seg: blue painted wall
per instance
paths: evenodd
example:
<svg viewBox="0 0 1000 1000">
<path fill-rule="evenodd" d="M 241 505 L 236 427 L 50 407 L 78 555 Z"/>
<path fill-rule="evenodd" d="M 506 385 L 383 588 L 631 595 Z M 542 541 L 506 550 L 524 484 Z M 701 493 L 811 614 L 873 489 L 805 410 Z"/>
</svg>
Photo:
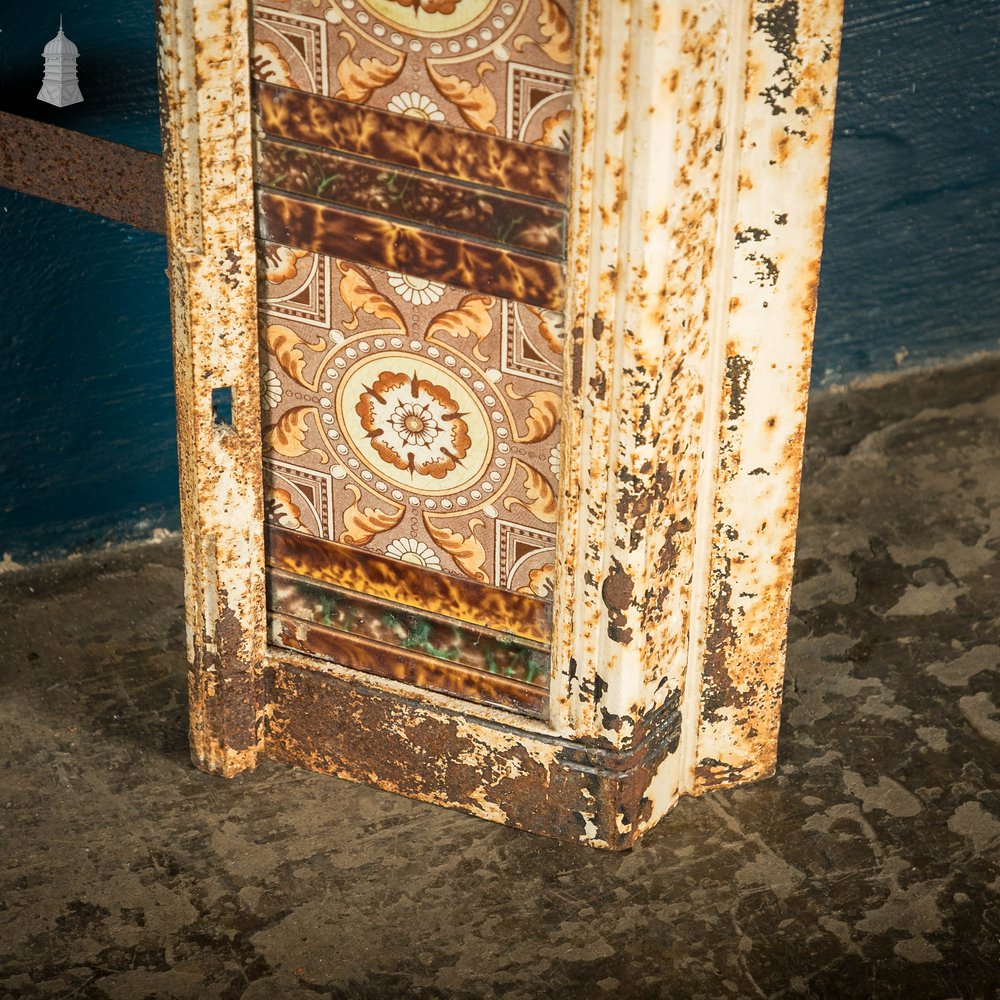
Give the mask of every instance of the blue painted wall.
<svg viewBox="0 0 1000 1000">
<path fill-rule="evenodd" d="M 904 367 L 945 360 L 1000 346 L 1000 4 L 993 0 L 847 0 L 813 371 L 814 386 L 847 381 L 869 374 L 896 370 L 898 355 Z"/>
<path fill-rule="evenodd" d="M 848 0 L 814 361 L 814 386 L 828 385 L 898 368 L 959 357 L 1000 346 L 1000 5 L 994 0 Z M 0 298 L 0 551 L 24 560 L 177 525 L 177 492 L 165 254 L 162 238 L 0 189 L 0 251 L 6 264 Z M 0 8 L 0 107 L 147 149 L 158 149 L 153 0 L 39 0 Z M 34 99 L 40 84 L 41 48 L 54 33 L 62 10 L 68 36 L 78 43 L 84 104 L 68 109 L 49 108 Z"/>
<path fill-rule="evenodd" d="M 0 550 L 22 561 L 178 526 L 177 472 L 165 242 L 163 237 L 0 188 L 0 253 L 4 261 L 0 295 Z M 29 4 L 0 4 L 0 108 L 145 149 L 159 150 L 153 0 L 102 2 L 36 0 Z M 80 48 L 79 74 L 84 103 L 59 110 L 37 101 L 44 45 L 56 32 L 62 11 L 66 33 Z"/>
</svg>

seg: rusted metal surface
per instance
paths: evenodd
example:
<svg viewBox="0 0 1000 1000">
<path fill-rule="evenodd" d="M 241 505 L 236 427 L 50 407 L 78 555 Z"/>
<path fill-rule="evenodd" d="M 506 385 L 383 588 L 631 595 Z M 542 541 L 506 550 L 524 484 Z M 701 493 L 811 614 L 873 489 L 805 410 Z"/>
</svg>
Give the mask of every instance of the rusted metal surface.
<svg viewBox="0 0 1000 1000">
<path fill-rule="evenodd" d="M 693 791 L 700 792 L 767 776 L 775 768 L 814 318 L 819 272 L 842 11 L 840 2 L 756 1 L 751 5 L 742 148 L 734 212 L 722 249 L 734 275 L 727 299 L 726 337 L 714 365 L 721 393 L 706 423 L 717 428 L 714 490 L 698 530 L 711 545 L 701 651 L 691 670 L 701 685 L 696 737 L 688 745 Z"/>
<path fill-rule="evenodd" d="M 263 743 L 265 714 L 260 672 L 266 644 L 259 383 L 256 329 L 256 258 L 253 232 L 247 11 L 245 4 L 216 0 L 172 0 L 161 5 L 159 39 L 168 237 L 180 461 L 182 523 L 185 547 L 192 756 L 200 766 L 229 776 L 254 766 Z M 232 426 L 214 423 L 211 393 L 227 389 L 232 393 Z"/>
<path fill-rule="evenodd" d="M 0 186 L 110 218 L 144 230 L 165 233 L 163 174 L 162 158 L 158 155 L 0 111 Z"/>
<path fill-rule="evenodd" d="M 253 765 L 259 752 L 535 831 L 612 848 L 628 846 L 683 794 L 762 776 L 773 766 L 806 388 L 838 45 L 840 7 L 817 0 L 640 3 L 627 0 L 583 0 L 578 12 L 568 271 L 567 393 L 562 437 L 552 679 L 548 724 L 275 649 L 265 652 L 256 320 L 254 314 L 246 5 L 210 0 L 169 0 L 164 18 L 170 210 L 192 654 L 192 730 L 196 760 L 226 774 Z M 232 384 L 237 405 L 232 429 L 212 428 L 205 389 Z"/>
<path fill-rule="evenodd" d="M 626 753 L 527 732 L 517 726 L 471 721 L 463 713 L 433 708 L 415 699 L 370 690 L 329 673 L 276 663 L 267 671 L 268 696 L 274 707 L 271 717 L 268 754 L 280 760 L 379 787 L 537 833 L 614 850 L 630 847 L 649 821 L 653 805 L 646 795 L 653 773 L 677 745 L 680 719 L 676 712 Z"/>
<path fill-rule="evenodd" d="M 703 475 L 703 412 L 713 390 L 709 360 L 713 343 L 722 333 L 718 321 L 719 286 L 727 264 L 717 245 L 726 222 L 728 192 L 735 188 L 743 92 L 741 67 L 745 45 L 745 4 L 687 3 L 651 4 L 592 0 L 581 9 L 578 99 L 574 127 L 575 197 L 571 204 L 569 319 L 574 341 L 567 368 L 575 397 L 564 421 L 563 454 L 569 458 L 561 501 L 565 518 L 555 616 L 560 630 L 553 648 L 563 696 L 556 710 L 566 732 L 623 743 L 647 713 L 684 691 L 696 565 L 695 516 Z M 685 775 L 676 768 L 662 779 L 655 813 L 661 814 L 684 787 Z"/>
<path fill-rule="evenodd" d="M 566 367 L 576 396 L 564 422 L 564 525 L 556 602 L 554 713 L 569 734 L 621 741 L 665 699 L 680 697 L 684 722 L 682 751 L 657 775 L 650 792 L 655 820 L 681 792 L 703 789 L 714 780 L 749 780 L 767 773 L 774 759 L 801 442 L 840 22 L 838 5 L 794 0 L 650 5 L 593 1 L 582 6 L 571 213 L 569 315 L 575 343 Z M 751 398 L 744 385 L 748 365 L 768 371 Z M 789 268 L 778 289 L 772 285 L 771 263 Z M 764 250 L 751 245 L 759 229 L 773 241 Z M 743 410 L 723 412 L 735 393 Z"/>
</svg>

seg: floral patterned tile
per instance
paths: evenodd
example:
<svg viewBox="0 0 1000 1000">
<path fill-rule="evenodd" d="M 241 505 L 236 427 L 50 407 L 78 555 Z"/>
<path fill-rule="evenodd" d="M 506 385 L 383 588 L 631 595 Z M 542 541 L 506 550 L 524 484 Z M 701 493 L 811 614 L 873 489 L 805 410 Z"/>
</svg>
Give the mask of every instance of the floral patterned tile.
<svg viewBox="0 0 1000 1000">
<path fill-rule="evenodd" d="M 450 127 L 567 149 L 572 60 L 572 5 L 554 0 L 294 0 L 282 3 L 254 3 L 254 75 L 256 79 L 418 119 L 441 122 Z"/>
<path fill-rule="evenodd" d="M 547 598 L 551 594 L 557 508 L 562 332 L 558 315 L 507 300 L 309 254 L 293 255 L 274 249 L 261 313 L 265 364 L 262 380 L 270 521 L 275 524 L 509 590 Z M 321 315 L 305 320 L 309 303 L 324 303 Z M 325 281 L 322 293 L 309 286 Z"/>
</svg>

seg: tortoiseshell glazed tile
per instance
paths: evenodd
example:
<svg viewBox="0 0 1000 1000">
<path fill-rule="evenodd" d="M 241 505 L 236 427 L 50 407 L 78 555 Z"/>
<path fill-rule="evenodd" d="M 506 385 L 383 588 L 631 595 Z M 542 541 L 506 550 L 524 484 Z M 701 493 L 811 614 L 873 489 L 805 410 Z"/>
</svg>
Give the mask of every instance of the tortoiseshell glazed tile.
<svg viewBox="0 0 1000 1000">
<path fill-rule="evenodd" d="M 268 191 L 260 191 L 258 197 L 262 236 L 282 244 L 335 256 L 349 256 L 353 262 L 403 272 L 415 278 L 513 299 L 552 310 L 562 308 L 564 292 L 564 268 L 558 261 L 512 249 L 493 246 L 454 235 L 312 201 L 307 201 Z"/>
<path fill-rule="evenodd" d="M 545 687 L 548 657 L 546 648 L 513 635 L 471 626 L 455 618 L 426 612 L 373 597 L 369 591 L 346 590 L 319 583 L 314 580 L 274 570 L 268 577 L 268 607 L 270 611 L 347 634 L 358 635 L 387 646 L 434 657 L 450 665 L 460 666 Z"/>
<path fill-rule="evenodd" d="M 557 258 L 564 255 L 566 210 L 524 198 L 478 188 L 394 166 L 280 142 L 261 141 L 258 148 L 257 180 L 262 186 L 364 212 L 370 212 L 428 226 Z"/>
<path fill-rule="evenodd" d="M 540 717 L 546 715 L 548 698 L 545 688 L 500 675 L 470 668 L 419 652 L 375 642 L 360 634 L 347 634 L 318 624 L 279 613 L 269 613 L 270 638 L 275 645 L 336 662 L 343 666 L 463 698 Z"/>
<path fill-rule="evenodd" d="M 567 198 L 568 157 L 565 152 L 486 134 L 450 128 L 424 119 L 391 113 L 317 95 L 258 84 L 256 91 L 260 129 L 265 136 L 345 153 L 490 188 L 561 203 Z"/>
<path fill-rule="evenodd" d="M 549 604 L 536 595 L 511 592 L 463 578 L 437 572 L 430 573 L 418 563 L 408 560 L 381 556 L 367 550 L 273 526 L 267 532 L 267 565 L 280 572 L 340 592 L 363 592 L 373 599 L 436 616 L 471 622 L 479 629 L 516 637 L 527 645 L 547 642 L 551 626 Z"/>
</svg>

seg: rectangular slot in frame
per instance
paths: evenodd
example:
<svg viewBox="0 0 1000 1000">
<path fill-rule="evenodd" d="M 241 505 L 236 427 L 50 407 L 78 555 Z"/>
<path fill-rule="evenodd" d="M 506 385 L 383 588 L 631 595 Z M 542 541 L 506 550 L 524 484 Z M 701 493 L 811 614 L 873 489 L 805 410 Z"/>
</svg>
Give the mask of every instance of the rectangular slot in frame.
<svg viewBox="0 0 1000 1000">
<path fill-rule="evenodd" d="M 213 420 L 214 424 L 225 427 L 231 427 L 233 422 L 232 407 L 232 386 L 224 386 L 212 389 L 211 402 Z"/>
</svg>

